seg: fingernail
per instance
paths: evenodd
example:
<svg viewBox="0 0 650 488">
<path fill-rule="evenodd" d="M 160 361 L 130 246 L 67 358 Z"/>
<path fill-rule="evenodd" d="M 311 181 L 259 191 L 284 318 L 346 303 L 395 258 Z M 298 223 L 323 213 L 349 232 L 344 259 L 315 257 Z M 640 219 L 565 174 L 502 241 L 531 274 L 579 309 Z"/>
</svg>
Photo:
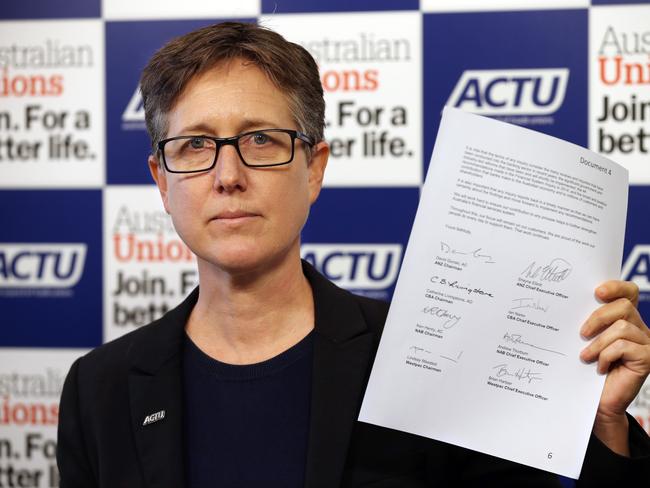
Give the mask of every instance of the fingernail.
<svg viewBox="0 0 650 488">
<path fill-rule="evenodd" d="M 606 296 L 607 294 L 607 288 L 605 287 L 599 287 L 596 291 L 599 296 Z"/>
</svg>

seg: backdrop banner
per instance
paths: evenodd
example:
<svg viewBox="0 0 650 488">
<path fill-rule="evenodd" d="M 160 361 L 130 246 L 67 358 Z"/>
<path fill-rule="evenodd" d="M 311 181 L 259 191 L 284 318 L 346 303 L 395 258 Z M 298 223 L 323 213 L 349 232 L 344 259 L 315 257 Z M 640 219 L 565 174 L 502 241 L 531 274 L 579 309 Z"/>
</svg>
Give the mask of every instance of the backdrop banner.
<svg viewBox="0 0 650 488">
<path fill-rule="evenodd" d="M 71 361 L 91 349 L 146 324 L 178 304 L 197 284 L 196 258 L 177 235 L 150 176 L 146 160 L 151 150 L 138 83 L 142 68 L 154 52 L 170 39 L 200 27 L 233 19 L 263 24 L 308 49 L 319 65 L 326 102 L 326 138 L 332 150 L 323 190 L 303 231 L 301 255 L 339 286 L 369 297 L 391 300 L 434 144 L 443 106 L 447 105 L 530 128 L 597 151 L 628 168 L 630 176 L 629 206 L 621 277 L 640 286 L 640 313 L 650 322 L 650 65 L 650 0 L 242 0 L 238 2 L 208 2 L 197 0 L 8 0 L 0 3 L 0 209 L 0 486 L 58 487 L 54 454 L 60 389 Z M 646 384 L 629 410 L 650 433 L 650 386 Z"/>
</svg>

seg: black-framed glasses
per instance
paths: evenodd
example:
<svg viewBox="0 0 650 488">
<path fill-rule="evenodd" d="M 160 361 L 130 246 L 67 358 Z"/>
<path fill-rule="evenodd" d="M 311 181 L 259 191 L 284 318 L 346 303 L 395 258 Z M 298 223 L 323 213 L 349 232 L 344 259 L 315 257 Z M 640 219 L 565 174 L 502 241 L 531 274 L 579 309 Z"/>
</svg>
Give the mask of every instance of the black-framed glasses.
<svg viewBox="0 0 650 488">
<path fill-rule="evenodd" d="M 191 173 L 211 170 L 215 166 L 220 148 L 225 145 L 231 145 L 235 147 L 242 162 L 248 167 L 270 167 L 288 164 L 293 160 L 295 151 L 295 140 L 299 139 L 312 147 L 314 143 L 312 138 L 299 131 L 287 129 L 264 129 L 243 133 L 236 136 L 225 138 L 220 138 L 204 135 L 178 136 L 162 140 L 158 144 L 166 170 L 173 173 Z"/>
</svg>

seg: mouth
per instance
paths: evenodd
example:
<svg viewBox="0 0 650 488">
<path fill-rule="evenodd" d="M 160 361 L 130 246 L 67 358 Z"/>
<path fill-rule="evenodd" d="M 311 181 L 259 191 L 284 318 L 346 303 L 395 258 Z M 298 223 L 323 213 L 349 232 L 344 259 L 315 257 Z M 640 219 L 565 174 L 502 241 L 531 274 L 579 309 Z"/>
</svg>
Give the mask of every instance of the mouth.
<svg viewBox="0 0 650 488">
<path fill-rule="evenodd" d="M 251 212 L 240 210 L 223 210 L 209 220 L 224 223 L 229 223 L 231 224 L 242 223 L 259 216 L 258 214 Z"/>
</svg>

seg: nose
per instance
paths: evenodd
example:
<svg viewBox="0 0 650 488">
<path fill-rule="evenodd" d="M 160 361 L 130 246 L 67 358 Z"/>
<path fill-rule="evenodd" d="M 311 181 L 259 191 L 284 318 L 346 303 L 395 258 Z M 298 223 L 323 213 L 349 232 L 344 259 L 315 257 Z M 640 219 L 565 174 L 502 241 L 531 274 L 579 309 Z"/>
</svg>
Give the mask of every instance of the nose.
<svg viewBox="0 0 650 488">
<path fill-rule="evenodd" d="M 241 160 L 235 147 L 231 145 L 223 145 L 219 150 L 216 164 L 214 170 L 214 189 L 219 193 L 230 193 L 234 191 L 246 191 L 247 187 L 247 179 L 246 168 Z"/>
</svg>

